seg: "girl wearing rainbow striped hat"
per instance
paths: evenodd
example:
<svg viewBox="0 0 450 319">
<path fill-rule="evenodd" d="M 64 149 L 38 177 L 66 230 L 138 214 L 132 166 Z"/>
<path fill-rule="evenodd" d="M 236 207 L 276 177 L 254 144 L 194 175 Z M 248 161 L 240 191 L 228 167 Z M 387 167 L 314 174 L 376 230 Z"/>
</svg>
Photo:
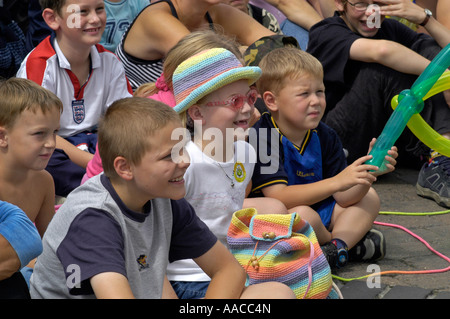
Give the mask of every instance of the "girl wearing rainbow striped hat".
<svg viewBox="0 0 450 319">
<path fill-rule="evenodd" d="M 222 243 L 226 244 L 226 236 L 233 212 L 243 208 L 246 191 L 252 176 L 256 155 L 254 148 L 245 141 L 245 132 L 249 128 L 258 92 L 250 87 L 261 75 L 260 67 L 245 67 L 232 52 L 222 48 L 216 48 L 203 51 L 186 60 L 178 66 L 172 77 L 173 88 L 176 104 L 175 108 L 190 129 L 192 140 L 187 143 L 186 150 L 190 157 L 190 165 L 185 175 L 186 189 L 186 198 L 196 211 L 197 215 L 205 222 Z M 168 278 L 180 298 L 202 298 L 209 284 L 210 278 L 191 260 L 182 260 L 170 264 L 167 271 Z M 261 205 L 272 212 L 287 213 L 285 206 L 275 200 L 267 198 L 267 202 L 261 201 Z"/>
</svg>

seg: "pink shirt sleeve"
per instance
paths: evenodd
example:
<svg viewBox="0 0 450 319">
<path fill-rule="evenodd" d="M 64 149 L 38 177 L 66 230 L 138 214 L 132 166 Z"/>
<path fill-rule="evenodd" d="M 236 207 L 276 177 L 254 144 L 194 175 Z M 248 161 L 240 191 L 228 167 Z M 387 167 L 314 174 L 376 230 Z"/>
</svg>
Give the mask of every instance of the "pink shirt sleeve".
<svg viewBox="0 0 450 319">
<path fill-rule="evenodd" d="M 97 142 L 96 149 L 96 150 L 93 158 L 88 163 L 86 169 L 86 178 L 90 178 L 99 174 L 103 171 L 102 163 L 98 150 L 98 144 Z"/>
</svg>

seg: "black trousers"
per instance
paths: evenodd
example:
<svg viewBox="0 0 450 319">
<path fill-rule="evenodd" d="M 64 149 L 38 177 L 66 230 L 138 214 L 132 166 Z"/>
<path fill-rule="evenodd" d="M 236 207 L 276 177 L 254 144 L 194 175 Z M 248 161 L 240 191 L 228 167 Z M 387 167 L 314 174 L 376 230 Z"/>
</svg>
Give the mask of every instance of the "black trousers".
<svg viewBox="0 0 450 319">
<path fill-rule="evenodd" d="M 8 278 L 4 280 L 0 281 L 0 299 L 31 299 L 29 292 L 28 286 L 23 276 L 20 271 L 18 271 Z"/>
<path fill-rule="evenodd" d="M 335 106 L 331 106 L 324 118 L 324 122 L 338 132 L 344 146 L 349 152 L 348 162 L 351 163 L 358 158 L 367 154 L 370 140 L 379 136 L 393 111 L 391 105 L 391 99 L 405 89 L 410 89 L 418 76 L 404 74 L 376 63 L 366 63 L 360 70 L 354 81 L 353 86 Z M 440 134 L 450 132 L 450 109 L 444 98 L 442 92 L 425 101 L 421 116 L 430 126 Z M 421 157 L 428 155 L 430 150 L 406 127 L 403 133 L 395 144 L 399 150 L 399 163 L 412 163 L 420 167 Z M 440 52 L 441 48 L 432 40 L 422 40 L 414 45 L 412 49 L 431 60 Z"/>
</svg>

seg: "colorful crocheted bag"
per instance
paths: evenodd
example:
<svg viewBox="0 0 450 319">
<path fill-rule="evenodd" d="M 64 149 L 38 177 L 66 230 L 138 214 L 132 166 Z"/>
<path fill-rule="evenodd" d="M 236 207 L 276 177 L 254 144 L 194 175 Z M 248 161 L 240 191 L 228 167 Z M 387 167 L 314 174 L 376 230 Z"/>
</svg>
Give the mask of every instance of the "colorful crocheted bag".
<svg viewBox="0 0 450 319">
<path fill-rule="evenodd" d="M 234 256 L 247 272 L 247 285 L 270 281 L 276 281 L 284 283 L 293 290 L 298 299 L 326 299 L 332 288 L 332 280 L 331 271 L 327 261 L 323 254 L 312 227 L 296 213 L 288 214 L 264 214 L 258 215 L 256 209 L 249 208 L 237 211 L 233 214 L 227 237 L 229 248 Z"/>
</svg>

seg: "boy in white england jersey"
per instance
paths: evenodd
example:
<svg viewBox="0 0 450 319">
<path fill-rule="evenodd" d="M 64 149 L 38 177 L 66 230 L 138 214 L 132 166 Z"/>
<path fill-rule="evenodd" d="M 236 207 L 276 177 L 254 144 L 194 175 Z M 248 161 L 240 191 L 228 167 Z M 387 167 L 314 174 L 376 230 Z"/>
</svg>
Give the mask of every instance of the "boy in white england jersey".
<svg viewBox="0 0 450 319">
<path fill-rule="evenodd" d="M 120 62 L 115 55 L 108 51 L 98 44 L 105 28 L 106 16 L 103 0 L 41 0 L 44 21 L 54 31 L 52 35 L 43 40 L 24 60 L 18 72 L 17 77 L 27 78 L 52 91 L 62 100 L 64 107 L 60 123 L 61 127 L 57 141 L 56 149 L 46 169 L 51 173 L 54 179 L 56 194 L 64 197 L 79 185 L 84 174 L 86 165 L 93 155 L 97 139 L 96 128 L 99 119 L 111 103 L 120 98 L 131 96 L 132 91 Z"/>
</svg>

